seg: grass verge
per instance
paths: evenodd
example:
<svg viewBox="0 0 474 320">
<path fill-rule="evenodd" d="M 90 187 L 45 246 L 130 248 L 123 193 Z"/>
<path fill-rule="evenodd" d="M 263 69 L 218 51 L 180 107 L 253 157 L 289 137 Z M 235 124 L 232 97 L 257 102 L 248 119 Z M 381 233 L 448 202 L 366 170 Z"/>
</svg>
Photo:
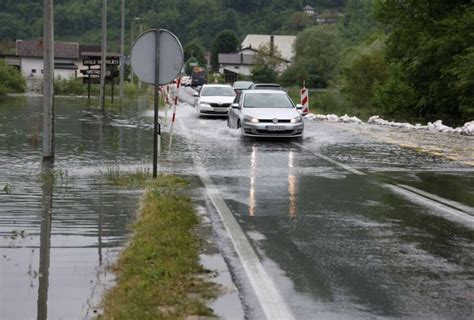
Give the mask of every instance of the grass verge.
<svg viewBox="0 0 474 320">
<path fill-rule="evenodd" d="M 109 290 L 102 301 L 103 313 L 98 319 L 181 319 L 191 316 L 213 316 L 212 311 L 204 304 L 207 300 L 215 297 L 217 290 L 216 285 L 206 280 L 204 275 L 207 271 L 200 265 L 198 253 L 200 240 L 194 232 L 199 222 L 189 197 L 182 195 L 183 187 L 187 185 L 186 181 L 175 176 L 161 176 L 148 184 L 143 200 L 138 220 L 133 226 L 133 236 L 128 246 L 122 253 L 114 267 L 117 285 Z"/>
</svg>

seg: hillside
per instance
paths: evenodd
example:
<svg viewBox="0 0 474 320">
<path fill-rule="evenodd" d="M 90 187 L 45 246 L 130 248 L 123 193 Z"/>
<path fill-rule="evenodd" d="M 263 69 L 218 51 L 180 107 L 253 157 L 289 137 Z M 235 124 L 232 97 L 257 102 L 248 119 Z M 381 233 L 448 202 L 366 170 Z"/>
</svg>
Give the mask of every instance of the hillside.
<svg viewBox="0 0 474 320">
<path fill-rule="evenodd" d="M 308 4 L 316 8 L 319 13 L 325 10 L 342 10 L 345 0 L 126 0 L 126 12 L 127 46 L 128 42 L 132 17 L 140 17 L 144 29 L 158 27 L 168 29 L 176 34 L 184 44 L 198 37 L 205 47 L 210 48 L 212 41 L 219 32 L 226 29 L 231 29 L 241 38 L 248 33 L 295 33 L 293 14 Z M 73 40 L 85 43 L 100 43 L 101 0 L 55 0 L 55 35 L 57 40 L 69 41 Z M 42 37 L 42 0 L 2 0 L 0 4 L 0 41 L 23 39 Z M 108 0 L 108 39 L 112 49 L 117 49 L 119 44 L 120 30 L 120 8 L 121 0 Z M 135 35 L 138 31 L 138 23 L 135 23 Z"/>
</svg>

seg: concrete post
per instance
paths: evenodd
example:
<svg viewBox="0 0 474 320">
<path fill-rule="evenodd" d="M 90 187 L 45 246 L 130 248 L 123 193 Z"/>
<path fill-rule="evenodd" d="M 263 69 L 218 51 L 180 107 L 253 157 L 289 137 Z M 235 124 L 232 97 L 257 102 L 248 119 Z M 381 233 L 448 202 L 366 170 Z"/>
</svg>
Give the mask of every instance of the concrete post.
<svg viewBox="0 0 474 320">
<path fill-rule="evenodd" d="M 43 70 L 44 68 L 43 89 L 43 160 L 54 159 L 54 23 L 53 0 L 44 0 L 44 36 L 44 61 Z"/>
<path fill-rule="evenodd" d="M 122 0 L 121 5 L 121 33 L 120 54 L 120 87 L 119 91 L 120 99 L 123 99 L 124 95 L 124 66 L 125 62 L 124 55 L 125 30 L 125 0 Z"/>
<path fill-rule="evenodd" d="M 105 113 L 105 86 L 106 68 L 107 36 L 107 0 L 103 0 L 102 13 L 102 27 L 101 34 L 102 38 L 101 45 L 101 60 L 100 91 L 100 95 L 99 100 L 101 113 Z"/>
</svg>

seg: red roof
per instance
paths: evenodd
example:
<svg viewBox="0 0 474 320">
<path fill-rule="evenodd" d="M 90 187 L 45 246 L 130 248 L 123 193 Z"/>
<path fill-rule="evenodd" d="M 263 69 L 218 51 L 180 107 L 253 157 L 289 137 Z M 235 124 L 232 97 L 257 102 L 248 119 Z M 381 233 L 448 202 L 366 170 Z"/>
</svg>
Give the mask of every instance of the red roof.
<svg viewBox="0 0 474 320">
<path fill-rule="evenodd" d="M 16 53 L 18 56 L 31 57 L 43 57 L 44 49 L 43 40 L 40 39 L 36 40 L 16 40 Z M 56 58 L 68 58 L 75 59 L 79 58 L 79 44 L 74 42 L 55 42 L 54 47 L 54 53 Z"/>
</svg>

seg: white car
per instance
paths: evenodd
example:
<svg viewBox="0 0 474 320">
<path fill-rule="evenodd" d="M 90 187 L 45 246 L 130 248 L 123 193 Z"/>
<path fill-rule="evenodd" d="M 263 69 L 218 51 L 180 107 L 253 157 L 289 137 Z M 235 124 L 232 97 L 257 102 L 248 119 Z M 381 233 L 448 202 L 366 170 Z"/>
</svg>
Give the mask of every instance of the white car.
<svg viewBox="0 0 474 320">
<path fill-rule="evenodd" d="M 295 105 L 285 91 L 256 89 L 257 90 L 246 90 L 242 91 L 231 106 L 228 117 L 228 127 L 238 129 L 240 129 L 244 136 L 263 137 L 279 137 L 292 138 L 301 137 L 304 129 L 304 125 L 302 117 L 298 110 L 301 106 Z"/>
<path fill-rule="evenodd" d="M 181 79 L 181 84 L 184 86 L 190 86 L 191 84 L 191 77 L 189 76 L 183 76 Z"/>
<path fill-rule="evenodd" d="M 214 116 L 227 116 L 231 105 L 235 98 L 235 92 L 230 85 L 214 84 L 206 84 L 201 87 L 199 92 L 193 93 L 196 98 L 194 105 L 199 113 L 199 115 Z"/>
</svg>

